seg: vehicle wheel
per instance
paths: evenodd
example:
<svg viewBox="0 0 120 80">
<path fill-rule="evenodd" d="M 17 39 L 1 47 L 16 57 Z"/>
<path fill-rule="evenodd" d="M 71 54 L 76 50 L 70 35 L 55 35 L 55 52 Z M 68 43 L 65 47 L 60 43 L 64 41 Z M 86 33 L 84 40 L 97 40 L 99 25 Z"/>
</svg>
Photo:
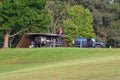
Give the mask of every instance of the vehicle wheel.
<svg viewBox="0 0 120 80">
<path fill-rule="evenodd" d="M 101 48 L 101 46 L 99 45 L 95 45 L 95 48 Z"/>
</svg>

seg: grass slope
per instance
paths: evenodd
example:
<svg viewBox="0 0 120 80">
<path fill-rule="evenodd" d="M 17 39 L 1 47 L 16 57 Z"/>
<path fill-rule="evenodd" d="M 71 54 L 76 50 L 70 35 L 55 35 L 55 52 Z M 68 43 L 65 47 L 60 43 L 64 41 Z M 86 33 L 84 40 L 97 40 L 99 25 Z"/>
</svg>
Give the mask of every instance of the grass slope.
<svg viewBox="0 0 120 80">
<path fill-rule="evenodd" d="M 35 49 L 14 49 L 0 50 L 0 80 L 120 80 L 120 49 L 90 49 L 68 48 L 39 48 Z"/>
</svg>

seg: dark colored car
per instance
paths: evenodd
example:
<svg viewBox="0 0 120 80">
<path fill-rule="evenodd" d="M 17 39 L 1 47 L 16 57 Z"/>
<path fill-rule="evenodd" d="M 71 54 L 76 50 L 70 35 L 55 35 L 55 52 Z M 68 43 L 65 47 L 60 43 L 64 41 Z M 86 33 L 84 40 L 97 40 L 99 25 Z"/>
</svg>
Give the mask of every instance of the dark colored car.
<svg viewBox="0 0 120 80">
<path fill-rule="evenodd" d="M 105 46 L 103 42 L 98 42 L 93 38 L 76 38 L 75 41 L 74 45 L 77 47 L 91 47 L 100 48 L 104 48 Z"/>
</svg>

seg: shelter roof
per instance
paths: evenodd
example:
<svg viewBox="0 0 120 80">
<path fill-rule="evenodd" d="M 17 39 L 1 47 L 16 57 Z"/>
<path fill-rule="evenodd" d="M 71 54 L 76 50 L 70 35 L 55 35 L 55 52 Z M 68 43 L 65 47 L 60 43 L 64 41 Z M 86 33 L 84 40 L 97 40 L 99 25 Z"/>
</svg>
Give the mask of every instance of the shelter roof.
<svg viewBox="0 0 120 80">
<path fill-rule="evenodd" d="M 64 37 L 65 35 L 54 34 L 50 33 L 27 33 L 24 35 L 29 36 L 47 36 L 60 37 L 60 36 Z"/>
</svg>

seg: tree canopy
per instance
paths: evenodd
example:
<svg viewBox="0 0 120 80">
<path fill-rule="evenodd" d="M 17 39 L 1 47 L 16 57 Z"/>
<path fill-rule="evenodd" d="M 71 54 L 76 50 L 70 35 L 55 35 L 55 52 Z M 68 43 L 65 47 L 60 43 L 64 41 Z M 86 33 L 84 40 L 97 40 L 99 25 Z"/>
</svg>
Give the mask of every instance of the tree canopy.
<svg viewBox="0 0 120 80">
<path fill-rule="evenodd" d="M 115 1 L 111 0 L 58 0 L 61 1 L 63 3 L 65 3 L 66 8 L 64 8 L 65 11 L 67 7 L 68 9 L 72 6 L 77 5 L 81 5 L 85 8 L 88 8 L 92 14 L 93 16 L 93 25 L 94 31 L 96 35 L 96 39 L 99 41 L 100 41 L 104 42 L 107 46 L 108 48 L 111 44 L 112 41 L 112 47 L 120 47 L 120 36 L 119 38 L 120 32 L 118 31 L 120 31 L 119 27 L 120 23 L 119 24 L 120 20 L 120 7 L 119 9 L 120 5 L 120 0 L 113 0 Z M 66 5 L 70 4 L 69 5 L 69 6 Z M 57 0 L 52 0 L 55 1 Z M 67 15 L 66 17 L 68 17 Z M 110 41 L 110 45 L 109 43 Z"/>
<path fill-rule="evenodd" d="M 92 24 L 93 19 L 92 21 L 92 16 L 89 10 L 84 8 L 85 7 L 79 6 L 81 5 L 76 5 L 72 7 L 69 9 L 69 17 L 70 15 L 69 19 L 68 19 L 64 21 L 65 27 L 64 26 L 65 33 L 67 36 L 67 40 L 69 44 L 70 46 L 72 41 L 73 40 L 78 37 L 94 38 L 95 38 L 95 35 Z"/>
<path fill-rule="evenodd" d="M 10 34 L 16 34 L 21 31 L 22 32 L 26 31 L 29 32 L 29 31 L 32 32 L 38 32 L 36 31 L 43 32 L 47 32 L 48 30 L 48 26 L 46 25 L 50 24 L 51 20 L 50 22 L 50 17 L 47 10 L 45 9 L 46 1 L 44 0 L 4 0 L 3 3 L 3 4 L 0 8 L 0 30 L 4 31 L 4 46 L 5 48 L 8 47 L 8 42 L 7 38 L 8 37 L 9 40 Z M 7 34 L 7 37 L 5 35 Z"/>
</svg>

